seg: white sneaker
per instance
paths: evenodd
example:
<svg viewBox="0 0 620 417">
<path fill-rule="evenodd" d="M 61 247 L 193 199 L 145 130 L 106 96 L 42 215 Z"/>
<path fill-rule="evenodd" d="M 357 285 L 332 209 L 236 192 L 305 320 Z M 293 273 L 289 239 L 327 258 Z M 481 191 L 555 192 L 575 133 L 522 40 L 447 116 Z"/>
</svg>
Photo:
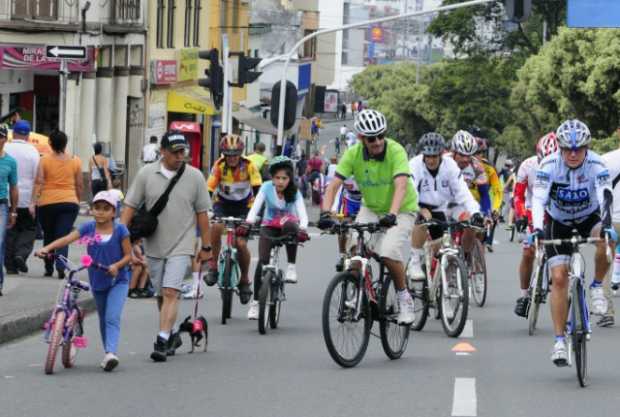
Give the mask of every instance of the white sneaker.
<svg viewBox="0 0 620 417">
<path fill-rule="evenodd" d="M 295 264 L 289 264 L 287 270 L 285 278 L 285 282 L 294 284 L 298 282 L 296 268 Z"/>
<path fill-rule="evenodd" d="M 556 366 L 561 367 L 568 366 L 568 353 L 566 343 L 564 340 L 559 340 L 555 342 L 552 352 L 551 359 Z"/>
<path fill-rule="evenodd" d="M 109 372 L 113 370 L 119 363 L 119 360 L 117 356 L 112 353 L 106 353 L 102 362 L 101 365 L 104 371 Z"/>
<path fill-rule="evenodd" d="M 421 280 L 425 278 L 425 274 L 421 267 L 420 259 L 416 259 L 416 257 L 412 256 L 409 261 L 407 268 L 407 272 L 408 276 L 411 280 Z"/>
<path fill-rule="evenodd" d="M 198 298 L 201 299 L 205 296 L 201 292 L 198 296 L 195 291 L 190 291 L 188 292 L 183 294 L 183 299 L 194 299 Z"/>
<path fill-rule="evenodd" d="M 413 323 L 415 319 L 414 301 L 407 291 L 406 297 L 402 297 L 398 294 L 398 301 L 399 313 L 397 319 L 397 324 L 402 324 L 409 325 Z"/>
<path fill-rule="evenodd" d="M 607 312 L 608 306 L 608 302 L 605 296 L 603 287 L 596 287 L 590 289 L 591 300 L 592 310 L 592 314 L 597 315 L 603 315 Z"/>
<path fill-rule="evenodd" d="M 258 320 L 259 312 L 259 305 L 258 301 L 252 300 L 250 303 L 250 307 L 247 316 L 249 320 Z"/>
</svg>

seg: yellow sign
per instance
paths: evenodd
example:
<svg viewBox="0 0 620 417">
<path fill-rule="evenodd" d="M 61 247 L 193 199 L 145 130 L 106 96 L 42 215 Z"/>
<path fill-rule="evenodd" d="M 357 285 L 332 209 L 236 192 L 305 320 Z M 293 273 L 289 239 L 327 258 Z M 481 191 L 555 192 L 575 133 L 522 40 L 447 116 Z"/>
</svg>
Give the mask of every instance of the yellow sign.
<svg viewBox="0 0 620 417">
<path fill-rule="evenodd" d="M 171 112 L 200 114 L 215 115 L 217 112 L 211 101 L 210 96 L 201 93 L 205 90 L 198 87 L 179 90 L 181 91 L 171 91 L 168 93 L 167 106 L 167 110 Z"/>
<path fill-rule="evenodd" d="M 179 54 L 179 58 L 178 60 L 179 64 L 178 81 L 187 81 L 196 80 L 198 77 L 198 49 L 181 49 Z"/>
</svg>

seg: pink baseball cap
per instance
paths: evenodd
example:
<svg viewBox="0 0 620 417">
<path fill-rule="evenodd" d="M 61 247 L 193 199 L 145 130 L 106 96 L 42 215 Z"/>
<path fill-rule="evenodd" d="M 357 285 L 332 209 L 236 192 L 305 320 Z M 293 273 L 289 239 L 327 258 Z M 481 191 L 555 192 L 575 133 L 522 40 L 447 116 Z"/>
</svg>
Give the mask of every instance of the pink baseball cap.
<svg viewBox="0 0 620 417">
<path fill-rule="evenodd" d="M 111 205 L 112 207 L 116 208 L 117 206 L 118 200 L 115 195 L 111 193 L 108 191 L 99 191 L 95 196 L 92 201 L 93 204 L 99 201 L 104 201 Z"/>
</svg>

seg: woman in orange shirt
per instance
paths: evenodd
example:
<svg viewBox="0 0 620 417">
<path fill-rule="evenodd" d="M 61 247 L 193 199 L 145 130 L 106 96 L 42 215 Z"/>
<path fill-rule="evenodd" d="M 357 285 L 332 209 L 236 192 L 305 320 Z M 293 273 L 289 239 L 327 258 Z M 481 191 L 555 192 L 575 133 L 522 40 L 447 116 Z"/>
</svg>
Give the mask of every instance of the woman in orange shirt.
<svg viewBox="0 0 620 417">
<path fill-rule="evenodd" d="M 49 138 L 49 143 L 52 150 L 50 154 L 42 156 L 39 166 L 33 196 L 34 202 L 38 209 L 39 221 L 42 227 L 44 235 L 44 246 L 70 233 L 79 211 L 79 201 L 83 190 L 82 165 L 79 158 L 66 152 L 66 148 L 68 140 L 66 134 L 61 131 L 54 131 Z M 45 259 L 45 276 L 52 276 L 54 267 L 53 260 Z M 63 265 L 57 261 L 56 266 L 59 279 L 64 279 L 65 273 Z M 68 257 L 68 246 L 55 252 Z"/>
</svg>

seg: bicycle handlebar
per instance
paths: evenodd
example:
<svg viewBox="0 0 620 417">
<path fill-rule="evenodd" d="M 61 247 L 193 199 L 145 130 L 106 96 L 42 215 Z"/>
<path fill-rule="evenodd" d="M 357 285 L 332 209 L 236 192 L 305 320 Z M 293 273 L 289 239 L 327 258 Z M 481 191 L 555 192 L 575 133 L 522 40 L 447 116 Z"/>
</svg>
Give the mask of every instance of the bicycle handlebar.
<svg viewBox="0 0 620 417">
<path fill-rule="evenodd" d="M 326 233 L 335 234 L 339 234 L 351 229 L 360 232 L 364 232 L 375 233 L 379 232 L 388 228 L 379 224 L 378 222 L 373 222 L 369 223 L 338 223 L 334 224 L 331 228 L 325 231 Z"/>
<path fill-rule="evenodd" d="M 473 224 L 468 220 L 464 221 L 443 221 L 435 219 L 430 220 L 419 223 L 419 225 L 430 226 L 434 226 L 434 225 L 450 229 L 454 228 L 459 229 L 471 229 L 475 231 L 481 232 L 486 230 L 485 227 L 481 227 Z"/>
</svg>

